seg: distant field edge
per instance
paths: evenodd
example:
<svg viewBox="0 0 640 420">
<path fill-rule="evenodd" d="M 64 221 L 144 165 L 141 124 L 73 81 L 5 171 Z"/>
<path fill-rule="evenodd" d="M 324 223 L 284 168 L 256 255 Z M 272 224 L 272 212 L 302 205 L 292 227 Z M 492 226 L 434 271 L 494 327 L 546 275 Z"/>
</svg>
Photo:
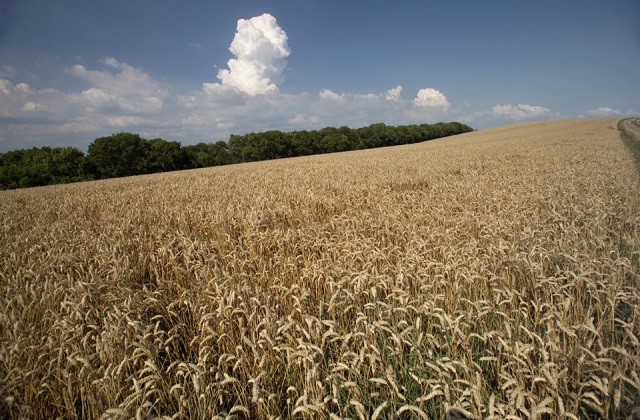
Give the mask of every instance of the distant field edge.
<svg viewBox="0 0 640 420">
<path fill-rule="evenodd" d="M 640 171 L 640 118 L 627 118 L 619 121 L 618 126 L 622 138 L 624 142 L 633 154 L 635 158 L 638 170 Z"/>
</svg>

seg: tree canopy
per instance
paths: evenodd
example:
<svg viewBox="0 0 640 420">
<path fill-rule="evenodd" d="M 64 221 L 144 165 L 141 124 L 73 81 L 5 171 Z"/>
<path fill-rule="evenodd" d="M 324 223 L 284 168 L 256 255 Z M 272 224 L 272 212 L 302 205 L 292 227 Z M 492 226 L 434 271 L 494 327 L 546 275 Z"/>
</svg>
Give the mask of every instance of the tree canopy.
<svg viewBox="0 0 640 420">
<path fill-rule="evenodd" d="M 91 178 L 86 172 L 84 154 L 78 149 L 71 147 L 58 148 L 43 147 L 11 151 L 0 154 L 0 189 L 9 189 L 39 186 L 85 180 Z"/>
<path fill-rule="evenodd" d="M 248 162 L 389 146 L 414 143 L 471 131 L 472 127 L 456 122 L 399 126 L 390 126 L 380 123 L 356 129 L 343 126 L 338 128 L 328 127 L 318 130 L 285 132 L 274 130 L 242 135 L 231 135 L 228 142 L 202 143 L 182 147 L 180 143 L 159 138 L 148 140 L 137 134 L 125 132 L 97 138 L 89 145 L 87 155 L 73 147 L 55 148 L 45 147 L 11 151 L 0 154 L 0 189 L 21 188 L 94 179 L 101 179 Z"/>
</svg>

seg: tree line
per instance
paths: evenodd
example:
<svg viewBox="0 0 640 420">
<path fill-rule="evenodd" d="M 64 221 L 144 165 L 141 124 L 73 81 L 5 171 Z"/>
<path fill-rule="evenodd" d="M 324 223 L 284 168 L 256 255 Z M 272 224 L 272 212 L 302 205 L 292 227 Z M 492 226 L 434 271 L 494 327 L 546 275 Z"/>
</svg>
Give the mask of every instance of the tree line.
<svg viewBox="0 0 640 420">
<path fill-rule="evenodd" d="M 0 153 L 0 189 L 11 189 L 155 173 L 256 161 L 372 148 L 414 143 L 472 131 L 472 127 L 456 122 L 398 126 L 390 126 L 380 123 L 356 129 L 344 126 L 339 128 L 329 127 L 318 130 L 284 132 L 276 130 L 240 135 L 231 135 L 228 142 L 221 141 L 184 146 L 177 142 L 158 138 L 147 140 L 136 134 L 125 132 L 97 138 L 89 145 L 87 154 L 74 147 L 52 148 L 48 146 Z"/>
</svg>

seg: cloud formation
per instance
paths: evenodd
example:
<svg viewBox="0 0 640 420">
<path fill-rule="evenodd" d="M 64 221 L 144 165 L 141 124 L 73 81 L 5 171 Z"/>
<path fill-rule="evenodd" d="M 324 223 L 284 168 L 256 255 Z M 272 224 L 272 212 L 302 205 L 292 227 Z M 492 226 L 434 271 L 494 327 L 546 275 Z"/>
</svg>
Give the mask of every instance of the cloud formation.
<svg viewBox="0 0 640 420">
<path fill-rule="evenodd" d="M 602 107 L 592 110 L 586 112 L 587 116 L 592 117 L 612 118 L 621 117 L 636 117 L 640 116 L 640 112 L 632 109 L 625 111 L 619 109 L 615 109 L 608 107 Z"/>
<path fill-rule="evenodd" d="M 430 88 L 426 88 L 418 91 L 416 98 L 413 100 L 413 104 L 417 107 L 424 108 L 437 108 L 441 109 L 445 111 L 449 110 L 450 105 L 446 97 L 443 93 L 436 89 Z"/>
<path fill-rule="evenodd" d="M 36 121 L 41 124 L 47 121 L 55 120 L 64 118 L 69 105 L 72 101 L 72 97 L 56 89 L 36 89 L 26 83 L 22 82 L 15 84 L 6 79 L 0 79 L 0 117 L 10 121 Z"/>
<path fill-rule="evenodd" d="M 78 88 L 66 91 L 53 88 L 36 88 L 18 79 L 20 71 L 12 66 L 0 66 L 0 97 L 0 151 L 42 144 L 56 146 L 73 145 L 84 148 L 96 137 L 120 131 L 134 131 L 145 137 L 161 137 L 190 144 L 202 141 L 226 140 L 231 133 L 239 134 L 274 129 L 288 131 L 347 125 L 356 128 L 380 122 L 393 125 L 431 123 L 439 121 L 460 121 L 473 125 L 478 121 L 523 120 L 551 116 L 549 108 L 523 104 L 499 104 L 490 109 L 474 110 L 463 104 L 454 109 L 443 92 L 431 87 L 420 88 L 413 97 L 403 98 L 404 89 L 401 85 L 375 93 L 336 92 L 326 87 L 315 93 L 282 93 L 277 85 L 282 81 L 290 51 L 287 42 L 287 35 L 272 15 L 266 14 L 249 19 L 239 19 L 236 33 L 229 50 L 236 56 L 228 61 L 228 68 L 218 71 L 219 83 L 202 83 L 202 88 L 194 91 L 179 91 L 138 68 L 111 57 L 103 59 L 97 69 L 75 63 L 65 71 L 76 80 Z M 621 115 L 620 111 L 609 108 L 598 108 L 587 115 Z"/>
<path fill-rule="evenodd" d="M 277 23 L 276 19 L 271 14 L 264 14 L 247 20 L 243 19 L 238 20 L 236 33 L 229 49 L 236 57 L 229 60 L 227 64 L 229 68 L 220 70 L 217 76 L 223 86 L 233 87 L 252 96 L 274 92 L 278 92 L 277 84 L 281 82 L 283 77 L 283 72 L 287 64 L 286 59 L 291 53 L 287 43 L 288 38 L 285 32 Z M 216 89 L 210 85 L 209 89 Z"/>
<path fill-rule="evenodd" d="M 106 112 L 125 112 L 137 114 L 144 114 L 156 112 L 162 108 L 164 101 L 168 94 L 168 90 L 144 72 L 125 63 L 120 62 L 111 56 L 102 62 L 115 71 L 103 70 L 89 70 L 81 65 L 73 65 L 68 72 L 82 79 L 92 86 L 75 96 L 77 100 L 84 103 L 90 111 L 95 112 L 101 111 Z"/>
<path fill-rule="evenodd" d="M 53 88 L 37 89 L 24 82 L 16 83 L 6 79 L 0 79 L 0 149 L 5 150 L 27 147 L 31 144 L 46 144 L 58 146 L 87 144 L 95 137 L 119 131 L 136 131 L 146 135 L 160 136 L 173 121 L 168 115 L 167 102 L 172 101 L 169 88 L 142 71 L 114 58 L 107 58 L 102 61 L 104 69 L 94 70 L 78 64 L 67 68 L 66 72 L 75 78 L 84 87 L 74 92 L 66 92 Z"/>
<path fill-rule="evenodd" d="M 401 93 L 403 89 L 403 87 L 399 85 L 395 88 L 386 91 L 385 95 L 385 99 L 391 101 L 397 102 L 401 100 Z"/>
<path fill-rule="evenodd" d="M 531 119 L 546 115 L 550 113 L 550 109 L 544 107 L 525 104 L 519 104 L 515 106 L 511 104 L 505 104 L 503 105 L 497 104 L 491 109 L 494 116 L 507 118 L 515 121 Z"/>
<path fill-rule="evenodd" d="M 587 111 L 588 116 L 599 117 L 615 117 L 622 116 L 623 112 L 622 111 L 618 109 L 614 109 L 607 107 L 601 107 L 594 110 Z"/>
</svg>

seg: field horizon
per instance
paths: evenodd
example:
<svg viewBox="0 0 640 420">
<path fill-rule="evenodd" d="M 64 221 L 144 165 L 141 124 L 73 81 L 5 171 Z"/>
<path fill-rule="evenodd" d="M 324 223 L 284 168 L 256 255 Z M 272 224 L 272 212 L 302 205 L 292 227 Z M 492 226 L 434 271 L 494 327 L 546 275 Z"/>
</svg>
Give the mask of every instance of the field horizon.
<svg viewBox="0 0 640 420">
<path fill-rule="evenodd" d="M 640 281 L 640 173 L 617 128 L 619 118 L 541 121 L 502 126 L 414 144 L 0 192 L 0 378 L 0 416 L 12 418 L 442 418 L 453 409 L 463 418 L 626 418 L 640 402 Z"/>
</svg>

